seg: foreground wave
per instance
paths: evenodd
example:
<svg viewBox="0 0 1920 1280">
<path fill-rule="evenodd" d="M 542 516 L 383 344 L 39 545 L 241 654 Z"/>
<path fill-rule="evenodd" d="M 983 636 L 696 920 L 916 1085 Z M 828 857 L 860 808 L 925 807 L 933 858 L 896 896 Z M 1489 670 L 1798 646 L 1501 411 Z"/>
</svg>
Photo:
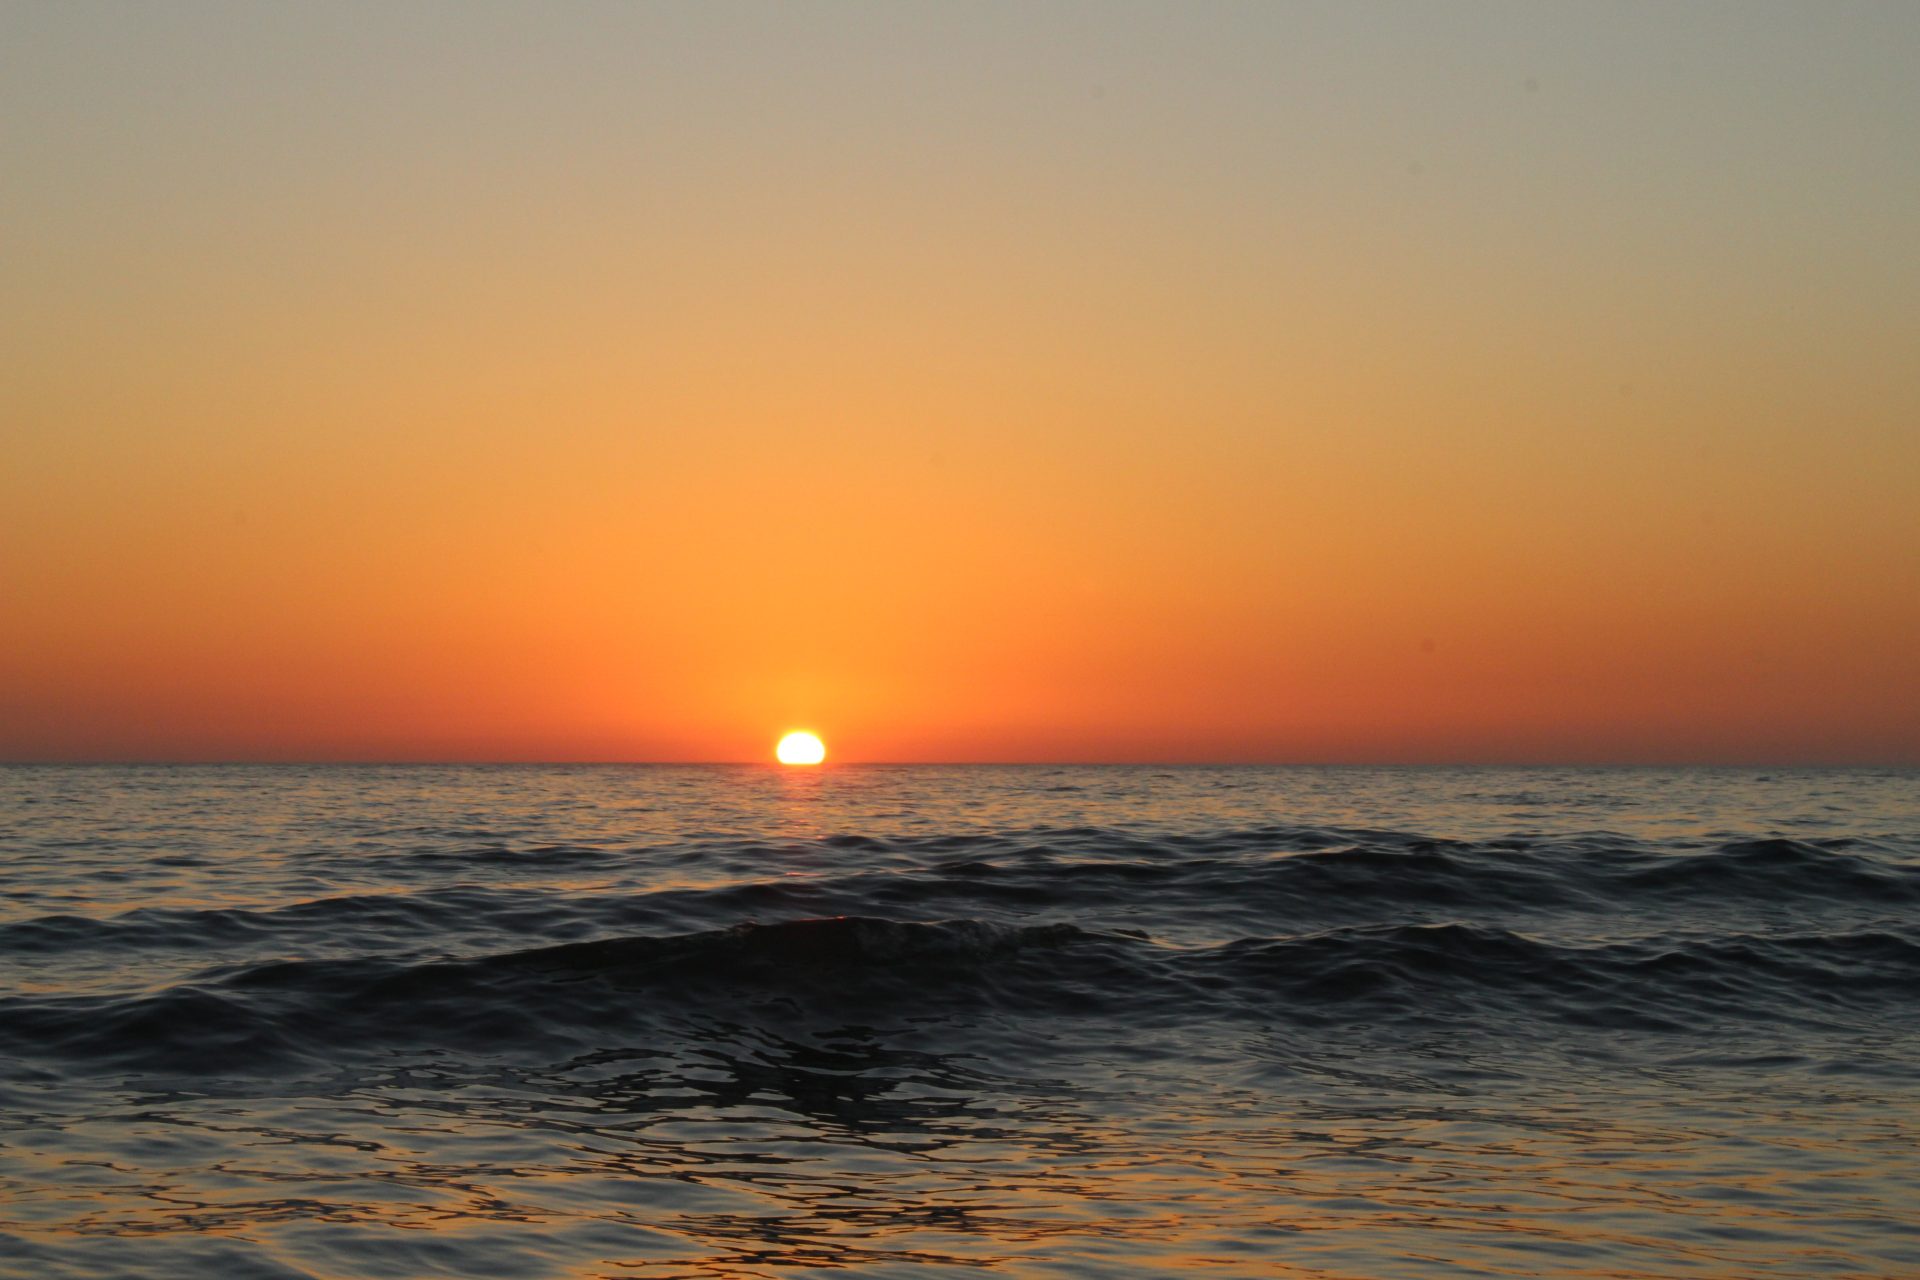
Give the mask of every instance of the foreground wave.
<svg viewBox="0 0 1920 1280">
<path fill-rule="evenodd" d="M 1568 946 L 1506 930 L 1458 924 L 1337 928 L 1304 935 L 1242 939 L 1216 947 L 1173 947 L 1139 934 L 1058 925 L 1010 926 L 976 920 L 904 922 L 869 916 L 753 924 L 677 936 L 622 937 L 453 960 L 415 962 L 383 958 L 275 962 L 212 970 L 159 992 L 118 998 L 62 999 L 10 996 L 0 1000 L 0 1052 L 67 1064 L 233 1071 L 330 1056 L 344 1049 L 437 1043 L 499 1053 L 549 1055 L 583 1038 L 628 1033 L 693 1012 L 765 1017 L 782 1013 L 884 1021 L 985 1009 L 1048 1017 L 1119 1016 L 1134 1022 L 1227 1019 L 1316 1024 L 1360 1018 L 1420 1023 L 1515 1019 L 1674 1032 L 1742 1019 L 1836 1027 L 1865 1018 L 1920 1016 L 1920 939 L 1896 929 L 1703 937 L 1663 936 Z"/>
</svg>

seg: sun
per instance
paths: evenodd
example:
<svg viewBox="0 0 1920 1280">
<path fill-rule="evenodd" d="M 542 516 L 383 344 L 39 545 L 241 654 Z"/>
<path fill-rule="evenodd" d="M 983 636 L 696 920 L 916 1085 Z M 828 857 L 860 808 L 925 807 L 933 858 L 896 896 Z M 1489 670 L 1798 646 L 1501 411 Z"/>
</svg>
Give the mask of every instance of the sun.
<svg viewBox="0 0 1920 1280">
<path fill-rule="evenodd" d="M 804 731 L 789 732 L 781 738 L 776 748 L 776 758 L 782 765 L 817 765 L 823 761 L 826 753 L 824 743 L 816 734 Z"/>
</svg>

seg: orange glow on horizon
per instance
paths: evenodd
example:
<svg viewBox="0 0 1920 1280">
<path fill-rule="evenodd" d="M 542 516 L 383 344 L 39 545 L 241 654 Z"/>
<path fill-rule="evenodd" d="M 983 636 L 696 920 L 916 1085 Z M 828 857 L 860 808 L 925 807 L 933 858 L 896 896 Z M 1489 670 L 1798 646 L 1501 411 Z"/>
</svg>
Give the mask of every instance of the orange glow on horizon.
<svg viewBox="0 0 1920 1280">
<path fill-rule="evenodd" d="M 34 10 L 0 94 L 19 128 L 0 234 L 0 759 L 764 761 L 767 722 L 827 724 L 872 761 L 1920 762 L 1920 310 L 1913 307 L 1915 77 L 1861 18 L 1856 66 L 1785 104 L 1732 52 L 1610 66 L 1632 43 L 1580 38 L 1495 39 L 1427 48 L 1377 12 L 1253 5 L 1104 23 L 1097 41 L 1047 6 L 743 22 L 719 8 L 600 7 L 567 22 L 477 23 L 452 44 L 346 36 L 322 6 L 262 10 L 240 34 L 191 6 L 158 8 L 124 31 L 59 5 Z M 1597 6 L 1572 25 L 1643 22 Z M 1730 148 L 1729 121 L 1772 132 Z"/>
</svg>

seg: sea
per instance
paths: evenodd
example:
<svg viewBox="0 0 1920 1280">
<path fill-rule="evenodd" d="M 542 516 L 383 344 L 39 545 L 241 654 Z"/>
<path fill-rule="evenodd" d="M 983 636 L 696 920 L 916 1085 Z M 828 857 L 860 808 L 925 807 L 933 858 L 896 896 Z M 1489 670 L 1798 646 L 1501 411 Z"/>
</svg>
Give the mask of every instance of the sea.
<svg viewBox="0 0 1920 1280">
<path fill-rule="evenodd" d="M 733 766 L 23 766 L 0 768 L 0 1276 L 167 1279 L 870 1277 L 1920 1277 L 1920 772 L 1876 769 Z"/>
</svg>

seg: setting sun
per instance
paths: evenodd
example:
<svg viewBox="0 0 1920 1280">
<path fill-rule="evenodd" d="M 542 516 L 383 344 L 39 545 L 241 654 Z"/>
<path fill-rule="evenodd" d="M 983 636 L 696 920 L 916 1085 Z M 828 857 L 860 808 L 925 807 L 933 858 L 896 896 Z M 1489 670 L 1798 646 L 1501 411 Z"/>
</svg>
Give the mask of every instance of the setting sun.
<svg viewBox="0 0 1920 1280">
<path fill-rule="evenodd" d="M 783 736 L 776 747 L 776 759 L 784 765 L 816 765 L 822 763 L 825 757 L 824 742 L 812 732 L 796 731 Z"/>
</svg>

